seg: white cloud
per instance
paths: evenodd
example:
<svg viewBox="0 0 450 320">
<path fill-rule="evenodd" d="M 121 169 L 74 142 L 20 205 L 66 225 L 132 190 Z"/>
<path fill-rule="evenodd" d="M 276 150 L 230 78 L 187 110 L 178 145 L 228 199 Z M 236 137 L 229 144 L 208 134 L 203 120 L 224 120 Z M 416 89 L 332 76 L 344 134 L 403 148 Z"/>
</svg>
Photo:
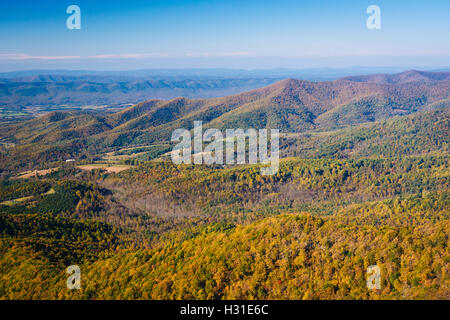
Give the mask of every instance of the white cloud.
<svg viewBox="0 0 450 320">
<path fill-rule="evenodd" d="M 26 54 L 18 53 L 14 53 L 10 54 L 0 54 L 0 59 L 5 60 L 59 60 L 74 59 L 78 59 L 82 57 L 78 56 L 34 56 Z"/>
<path fill-rule="evenodd" d="M 169 54 L 151 54 L 131 53 L 127 53 L 123 54 L 108 54 L 98 55 L 88 56 L 84 58 L 101 59 L 138 59 L 147 58 L 164 57 L 168 57 L 171 55 Z"/>
<path fill-rule="evenodd" d="M 188 57 L 240 57 L 253 56 L 254 54 L 247 52 L 206 52 L 202 53 L 186 53 L 185 56 Z"/>
<path fill-rule="evenodd" d="M 114 54 L 109 54 L 86 56 L 80 56 L 76 55 L 72 56 L 38 56 L 20 53 L 11 53 L 7 54 L 0 54 L 0 60 L 57 60 L 80 59 L 139 59 L 146 58 L 165 57 L 169 57 L 169 54 L 144 54 L 136 53 Z"/>
</svg>

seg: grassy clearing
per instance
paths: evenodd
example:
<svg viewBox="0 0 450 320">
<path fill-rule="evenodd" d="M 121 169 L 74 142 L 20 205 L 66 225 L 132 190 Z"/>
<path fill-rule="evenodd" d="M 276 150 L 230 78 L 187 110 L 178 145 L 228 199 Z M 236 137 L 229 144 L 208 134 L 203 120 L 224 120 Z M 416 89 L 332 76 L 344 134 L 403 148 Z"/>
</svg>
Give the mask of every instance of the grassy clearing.
<svg viewBox="0 0 450 320">
<path fill-rule="evenodd" d="M 17 179 L 24 179 L 36 176 L 42 176 L 50 173 L 55 172 L 59 170 L 59 168 L 49 168 L 51 169 L 37 170 L 31 171 L 27 171 L 20 173 L 19 174 L 16 178 Z"/>
<path fill-rule="evenodd" d="M 114 155 L 114 152 L 110 152 L 106 154 L 102 157 L 107 161 L 119 161 L 129 159 L 137 158 L 140 156 L 147 154 L 149 152 L 144 152 L 134 153 L 129 155 L 125 154 L 121 155 Z"/>
<path fill-rule="evenodd" d="M 131 168 L 133 166 L 127 165 L 119 165 L 117 164 L 113 165 L 109 164 L 90 164 L 88 165 L 84 165 L 76 166 L 79 168 L 83 170 L 87 170 L 88 171 L 96 169 L 103 169 L 107 171 L 109 173 L 117 173 Z"/>
<path fill-rule="evenodd" d="M 35 196 L 27 196 L 25 197 L 17 198 L 12 200 L 8 200 L 6 201 L 0 202 L 0 205 L 12 206 L 17 204 L 20 203 L 25 202 L 32 199 Z M 54 194 L 57 192 L 52 188 L 50 188 L 47 192 L 40 194 L 43 195 L 47 195 Z"/>
<path fill-rule="evenodd" d="M 32 199 L 35 196 L 26 196 L 28 197 L 24 197 L 11 200 L 8 200 L 0 203 L 0 205 L 12 206 Z"/>
</svg>

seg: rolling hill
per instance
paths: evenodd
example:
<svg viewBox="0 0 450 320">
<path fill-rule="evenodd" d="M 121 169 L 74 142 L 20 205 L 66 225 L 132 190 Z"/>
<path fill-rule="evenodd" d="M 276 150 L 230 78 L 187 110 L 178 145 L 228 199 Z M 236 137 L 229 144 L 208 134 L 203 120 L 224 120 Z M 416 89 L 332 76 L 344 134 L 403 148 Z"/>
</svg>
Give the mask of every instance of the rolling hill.
<svg viewBox="0 0 450 320">
<path fill-rule="evenodd" d="M 177 98 L 169 100 L 149 100 L 111 114 L 89 111 L 52 112 L 42 117 L 9 125 L 3 124 L 0 128 L 0 144 L 17 146 L 7 149 L 7 153 L 27 153 L 27 149 L 39 152 L 53 152 L 58 148 L 66 150 L 63 157 L 78 157 L 90 147 L 90 153 L 133 145 L 142 145 L 169 142 L 172 131 L 178 128 L 192 129 L 194 121 L 199 120 L 203 121 L 204 128 L 217 128 L 221 130 L 228 128 L 274 128 L 285 134 L 315 131 L 328 131 L 368 123 L 386 120 L 398 116 L 404 116 L 421 111 L 445 109 L 450 105 L 450 88 L 449 73 L 425 73 L 412 71 L 400 74 L 384 76 L 397 79 L 391 83 L 372 83 L 370 77 L 363 81 L 350 78 L 333 81 L 317 82 L 289 79 L 283 80 L 269 86 L 235 95 L 218 98 L 202 99 Z M 442 113 L 444 120 L 448 118 L 448 113 Z M 404 79 L 417 79 L 414 82 Z"/>
</svg>

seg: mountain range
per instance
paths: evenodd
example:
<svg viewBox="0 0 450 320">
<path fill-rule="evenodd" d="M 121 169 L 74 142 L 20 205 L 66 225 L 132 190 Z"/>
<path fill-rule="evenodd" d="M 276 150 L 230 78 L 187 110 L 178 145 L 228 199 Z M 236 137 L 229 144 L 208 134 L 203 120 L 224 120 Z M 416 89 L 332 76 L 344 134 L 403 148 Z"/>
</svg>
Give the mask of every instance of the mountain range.
<svg viewBox="0 0 450 320">
<path fill-rule="evenodd" d="M 349 77 L 333 81 L 317 82 L 302 80 L 286 79 L 265 87 L 234 95 L 219 98 L 201 99 L 178 98 L 167 100 L 154 99 L 142 102 L 115 113 L 110 113 L 87 111 L 52 112 L 34 119 L 0 127 L 1 144 L 17 145 L 20 149 L 28 145 L 40 145 L 55 148 L 55 146 L 71 146 L 75 143 L 103 150 L 132 145 L 143 145 L 169 142 L 172 131 L 178 128 L 192 129 L 194 120 L 202 120 L 204 128 L 216 128 L 222 130 L 229 128 L 275 128 L 286 134 L 336 130 L 345 127 L 386 120 L 398 116 L 405 116 L 421 111 L 429 111 L 449 108 L 450 102 L 450 73 L 439 73 L 416 71 L 409 71 L 394 75 L 380 75 Z"/>
<path fill-rule="evenodd" d="M 180 96 L 185 96 L 195 98 L 215 97 L 237 93 L 271 84 L 281 78 L 216 79 L 203 78 L 197 79 L 159 78 L 145 79 L 123 76 L 74 76 L 52 75 L 37 75 L 21 78 L 0 80 L 0 105 L 10 110 L 20 110 L 26 107 L 48 107 L 57 106 L 61 107 L 68 106 L 73 107 L 96 106 L 118 106 L 135 103 L 145 100 L 149 97 L 160 99 L 168 99 Z"/>
<path fill-rule="evenodd" d="M 434 81 L 448 73 L 440 72 L 411 71 L 397 75 L 388 74 L 382 75 L 359 76 L 368 73 L 366 69 L 358 68 L 354 69 L 344 69 L 268 70 L 264 71 L 228 70 L 162 70 L 127 72 L 122 72 L 56 71 L 46 71 L 6 73 L 0 74 L 0 107 L 5 111 L 21 111 L 35 116 L 49 111 L 67 108 L 102 108 L 121 107 L 150 99 L 172 99 L 177 97 L 196 98 L 209 98 L 226 96 L 236 94 L 270 85 L 280 80 L 288 78 L 299 78 L 312 81 L 337 80 L 346 74 L 355 75 L 346 79 L 355 82 L 394 83 L 402 83 L 406 81 Z M 0 112 L 0 118 L 10 116 L 11 112 Z M 430 78 L 432 73 L 435 78 Z"/>
</svg>

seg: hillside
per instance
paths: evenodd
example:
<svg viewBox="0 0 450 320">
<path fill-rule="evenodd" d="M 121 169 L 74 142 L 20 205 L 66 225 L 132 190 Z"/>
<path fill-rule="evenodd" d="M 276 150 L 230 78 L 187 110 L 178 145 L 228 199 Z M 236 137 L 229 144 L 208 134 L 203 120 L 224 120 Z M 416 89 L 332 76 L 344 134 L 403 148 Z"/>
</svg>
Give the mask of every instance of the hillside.
<svg viewBox="0 0 450 320">
<path fill-rule="evenodd" d="M 163 242 L 153 249 L 128 249 L 104 250 L 93 263 L 88 260 L 81 265 L 83 275 L 82 290 L 72 292 L 65 289 L 64 264 L 49 260 L 49 253 L 33 249 L 36 243 L 12 244 L 13 237 L 0 240 L 2 255 L 1 262 L 0 298 L 15 299 L 275 299 L 448 299 L 448 278 L 446 274 L 448 236 L 448 193 L 438 193 L 392 201 L 384 201 L 350 207 L 331 217 L 320 218 L 305 214 L 292 214 L 266 218 L 246 226 L 213 225 L 199 230 L 190 237 Z M 380 266 L 382 290 L 376 292 L 367 290 L 365 271 L 372 264 Z M 88 246 L 89 240 L 78 237 L 79 252 Z M 97 242 L 105 230 L 90 236 Z M 69 262 L 79 263 L 80 257 L 68 257 Z M 39 270 L 40 277 L 34 277 L 32 270 Z"/>
<path fill-rule="evenodd" d="M 191 128 L 194 120 L 202 120 L 206 127 L 222 128 L 278 128 L 282 132 L 301 132 L 312 129 L 328 130 L 328 129 L 387 119 L 394 116 L 408 114 L 425 109 L 432 104 L 448 105 L 448 98 L 450 94 L 450 82 L 445 80 L 434 83 L 411 83 L 391 85 L 364 83 L 359 83 L 343 80 L 328 82 L 314 82 L 299 80 L 287 79 L 267 87 L 229 97 L 202 100 L 182 99 L 171 100 L 141 116 L 137 117 L 130 124 L 113 129 L 114 132 L 126 131 L 131 129 L 148 130 L 151 139 L 162 139 L 157 136 L 153 138 L 152 133 L 156 130 L 161 137 L 161 132 L 167 132 L 165 140 L 169 137 L 168 133 L 173 127 Z M 153 121 L 152 117 L 156 118 L 157 113 L 158 122 Z"/>
<path fill-rule="evenodd" d="M 337 130 L 324 132 L 311 132 L 296 134 L 289 134 L 282 139 L 281 146 L 283 156 L 297 156 L 307 158 L 335 157 L 340 158 L 363 157 L 389 157 L 435 153 L 449 153 L 450 139 L 450 106 L 435 109 L 437 110 L 419 112 L 406 116 L 395 117 L 391 119 L 373 123 L 368 123 Z"/>
</svg>

